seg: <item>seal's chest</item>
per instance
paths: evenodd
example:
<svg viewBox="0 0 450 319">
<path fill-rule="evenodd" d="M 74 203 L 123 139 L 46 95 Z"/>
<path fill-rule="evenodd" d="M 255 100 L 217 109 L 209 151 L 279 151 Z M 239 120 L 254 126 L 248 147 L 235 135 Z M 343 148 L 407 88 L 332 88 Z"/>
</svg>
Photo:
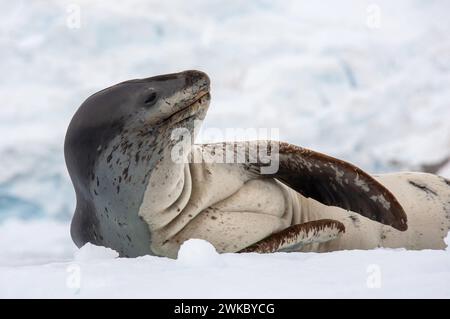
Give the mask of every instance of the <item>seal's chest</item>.
<svg viewBox="0 0 450 319">
<path fill-rule="evenodd" d="M 231 195 L 202 209 L 194 218 L 184 225 L 183 229 L 158 249 L 164 249 L 164 254 L 175 257 L 180 245 L 186 240 L 192 238 L 197 238 L 206 240 L 213 244 L 218 252 L 236 252 L 260 240 L 289 226 L 292 219 L 292 208 L 286 200 L 286 193 L 287 189 L 274 179 L 255 179 L 247 182 Z M 208 192 L 206 185 L 201 185 L 205 187 L 205 196 Z M 201 198 L 196 202 L 203 202 Z"/>
</svg>

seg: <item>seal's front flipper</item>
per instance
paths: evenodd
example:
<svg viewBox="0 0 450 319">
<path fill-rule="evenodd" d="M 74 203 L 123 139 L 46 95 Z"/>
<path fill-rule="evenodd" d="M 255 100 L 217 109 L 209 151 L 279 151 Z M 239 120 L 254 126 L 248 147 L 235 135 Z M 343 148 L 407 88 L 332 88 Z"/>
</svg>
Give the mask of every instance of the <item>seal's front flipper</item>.
<svg viewBox="0 0 450 319">
<path fill-rule="evenodd" d="M 340 235 L 345 232 L 345 228 L 343 224 L 337 221 L 329 219 L 324 219 L 291 226 L 280 232 L 273 234 L 266 238 L 238 252 L 247 253 L 253 252 L 262 253 L 271 253 L 282 250 L 293 250 L 304 245 L 317 242 L 324 242 L 335 239 Z"/>
<path fill-rule="evenodd" d="M 361 169 L 347 162 L 316 152 L 286 143 L 279 143 L 279 170 L 273 176 L 286 184 L 304 196 L 312 198 L 326 205 L 336 206 L 359 213 L 364 216 L 402 231 L 407 230 L 407 218 L 403 208 L 393 194 L 379 182 Z"/>
</svg>

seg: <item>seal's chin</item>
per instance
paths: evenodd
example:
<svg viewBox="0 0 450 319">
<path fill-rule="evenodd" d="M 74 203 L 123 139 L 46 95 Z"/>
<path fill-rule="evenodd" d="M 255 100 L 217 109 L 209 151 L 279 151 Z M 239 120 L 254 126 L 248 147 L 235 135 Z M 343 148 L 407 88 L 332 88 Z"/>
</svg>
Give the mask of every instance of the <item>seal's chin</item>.
<svg viewBox="0 0 450 319">
<path fill-rule="evenodd" d="M 199 96 L 195 101 L 179 111 L 176 112 L 164 121 L 170 126 L 181 126 L 179 125 L 185 123 L 193 119 L 203 120 L 206 114 L 207 110 L 209 106 L 210 98 L 210 94 L 207 90 L 207 92 L 202 92 Z"/>
</svg>

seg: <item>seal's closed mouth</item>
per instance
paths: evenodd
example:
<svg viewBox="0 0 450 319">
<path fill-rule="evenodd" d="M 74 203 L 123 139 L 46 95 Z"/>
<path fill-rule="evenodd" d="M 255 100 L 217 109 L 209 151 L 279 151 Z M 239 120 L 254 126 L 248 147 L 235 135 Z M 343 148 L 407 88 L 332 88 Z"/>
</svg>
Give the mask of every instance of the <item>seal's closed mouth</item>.
<svg viewBox="0 0 450 319">
<path fill-rule="evenodd" d="M 192 103 L 180 110 L 174 113 L 164 121 L 172 125 L 178 124 L 180 122 L 188 119 L 196 115 L 201 112 L 203 107 L 208 103 L 210 99 L 210 95 L 209 91 L 202 91 L 197 99 Z"/>
</svg>

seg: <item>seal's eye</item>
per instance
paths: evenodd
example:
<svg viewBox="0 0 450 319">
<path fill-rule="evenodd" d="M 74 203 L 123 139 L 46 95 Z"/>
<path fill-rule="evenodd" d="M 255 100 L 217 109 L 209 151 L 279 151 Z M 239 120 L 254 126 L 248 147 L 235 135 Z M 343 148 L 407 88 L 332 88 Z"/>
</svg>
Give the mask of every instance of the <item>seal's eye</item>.
<svg viewBox="0 0 450 319">
<path fill-rule="evenodd" d="M 157 100 L 157 96 L 156 92 L 151 92 L 151 94 L 150 92 L 146 98 L 145 97 L 144 103 L 146 107 L 147 105 L 147 107 L 152 105 L 155 104 L 156 100 Z"/>
</svg>

